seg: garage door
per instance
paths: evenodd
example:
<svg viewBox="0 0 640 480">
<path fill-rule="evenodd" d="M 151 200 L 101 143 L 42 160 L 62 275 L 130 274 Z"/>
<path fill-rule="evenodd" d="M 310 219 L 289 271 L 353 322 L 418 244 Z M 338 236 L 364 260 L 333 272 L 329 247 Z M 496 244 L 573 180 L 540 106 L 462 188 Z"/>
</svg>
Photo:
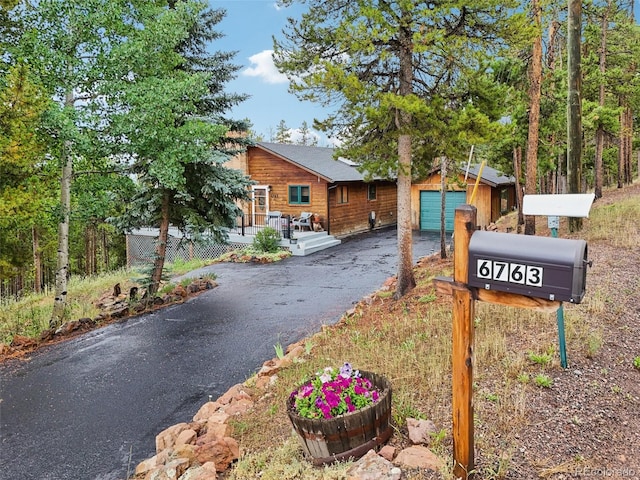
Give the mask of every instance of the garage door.
<svg viewBox="0 0 640 480">
<path fill-rule="evenodd" d="M 440 231 L 441 192 L 437 191 L 420 191 L 420 229 L 424 231 Z M 446 192 L 445 207 L 445 230 L 448 232 L 453 231 L 454 225 L 454 216 L 456 207 L 462 204 L 466 203 L 466 192 L 462 191 Z"/>
</svg>

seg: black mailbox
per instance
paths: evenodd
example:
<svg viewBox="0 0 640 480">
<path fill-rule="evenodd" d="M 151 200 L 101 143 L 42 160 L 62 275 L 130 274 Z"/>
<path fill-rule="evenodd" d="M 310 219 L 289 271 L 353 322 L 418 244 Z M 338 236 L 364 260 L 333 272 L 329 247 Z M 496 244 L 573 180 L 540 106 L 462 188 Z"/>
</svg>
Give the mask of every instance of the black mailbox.
<svg viewBox="0 0 640 480">
<path fill-rule="evenodd" d="M 471 237 L 469 247 L 469 266 L 468 285 L 485 289 L 502 291 L 555 301 L 581 302 L 585 293 L 587 257 L 587 243 L 583 240 L 575 240 L 480 231 L 475 231 Z"/>
</svg>

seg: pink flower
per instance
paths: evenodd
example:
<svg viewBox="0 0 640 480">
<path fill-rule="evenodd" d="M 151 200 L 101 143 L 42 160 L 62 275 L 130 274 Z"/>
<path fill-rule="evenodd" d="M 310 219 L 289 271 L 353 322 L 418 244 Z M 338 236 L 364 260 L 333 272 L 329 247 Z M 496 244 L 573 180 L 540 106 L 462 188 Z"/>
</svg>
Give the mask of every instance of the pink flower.
<svg viewBox="0 0 640 480">
<path fill-rule="evenodd" d="M 325 394 L 326 403 L 330 406 L 328 407 L 334 408 L 338 406 L 340 402 L 340 396 L 336 394 L 337 393 L 331 391 L 327 391 Z"/>
<path fill-rule="evenodd" d="M 310 396 L 313 392 L 314 388 L 310 383 L 301 387 L 298 391 L 298 396 L 304 398 Z"/>
</svg>

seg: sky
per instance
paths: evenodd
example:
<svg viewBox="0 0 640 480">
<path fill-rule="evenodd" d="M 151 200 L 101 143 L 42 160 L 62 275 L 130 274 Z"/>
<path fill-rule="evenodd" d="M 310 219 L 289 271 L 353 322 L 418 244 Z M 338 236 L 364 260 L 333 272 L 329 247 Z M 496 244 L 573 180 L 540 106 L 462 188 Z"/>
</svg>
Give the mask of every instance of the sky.
<svg viewBox="0 0 640 480">
<path fill-rule="evenodd" d="M 329 112 L 317 104 L 301 101 L 288 91 L 289 83 L 285 76 L 279 73 L 273 64 L 271 56 L 273 45 L 272 36 L 282 38 L 282 32 L 286 24 L 287 17 L 299 18 L 306 7 L 298 5 L 286 8 L 278 8 L 274 0 L 208 0 L 211 8 L 222 8 L 226 10 L 226 16 L 215 28 L 226 36 L 212 44 L 213 51 L 237 51 L 233 63 L 241 66 L 236 79 L 227 84 L 227 92 L 250 94 L 250 98 L 232 110 L 229 116 L 235 119 L 249 118 L 253 125 L 252 129 L 266 141 L 270 141 L 281 119 L 291 129 L 299 129 L 305 120 L 311 129 L 315 118 L 324 119 Z M 330 142 L 324 134 L 317 132 L 319 146 L 330 146 Z"/>
</svg>

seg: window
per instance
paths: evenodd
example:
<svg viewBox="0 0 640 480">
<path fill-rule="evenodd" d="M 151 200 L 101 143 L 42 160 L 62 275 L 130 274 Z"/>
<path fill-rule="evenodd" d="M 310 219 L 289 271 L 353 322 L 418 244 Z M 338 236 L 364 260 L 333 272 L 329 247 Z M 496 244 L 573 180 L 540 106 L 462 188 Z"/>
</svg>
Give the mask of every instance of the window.
<svg viewBox="0 0 640 480">
<path fill-rule="evenodd" d="M 306 185 L 289 185 L 289 204 L 310 204 L 310 186 Z"/>
<path fill-rule="evenodd" d="M 376 200 L 377 196 L 377 192 L 376 185 L 374 184 L 368 184 L 368 186 L 367 199 L 371 201 L 372 200 Z"/>
<path fill-rule="evenodd" d="M 338 187 L 337 188 L 337 204 L 344 204 L 348 203 L 348 187 L 346 186 L 340 186 Z"/>
</svg>

